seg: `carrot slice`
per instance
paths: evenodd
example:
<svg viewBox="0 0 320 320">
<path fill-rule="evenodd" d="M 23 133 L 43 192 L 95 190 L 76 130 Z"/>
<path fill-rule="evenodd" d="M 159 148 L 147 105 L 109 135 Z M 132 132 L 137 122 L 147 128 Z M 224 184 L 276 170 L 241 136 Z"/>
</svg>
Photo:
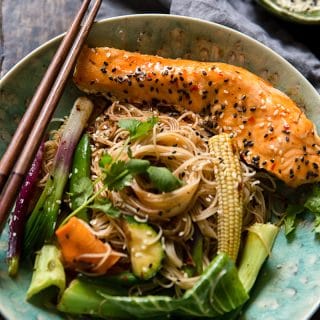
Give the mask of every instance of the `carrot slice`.
<svg viewBox="0 0 320 320">
<path fill-rule="evenodd" d="M 105 274 L 120 258 L 120 256 L 116 254 L 108 243 L 104 243 L 93 234 L 85 222 L 73 216 L 66 224 L 57 229 L 55 233 L 59 244 L 66 267 L 73 269 L 79 269 L 83 271 L 93 272 L 99 274 Z M 104 258 L 103 253 L 107 254 L 110 252 L 107 258 L 103 261 Z"/>
</svg>

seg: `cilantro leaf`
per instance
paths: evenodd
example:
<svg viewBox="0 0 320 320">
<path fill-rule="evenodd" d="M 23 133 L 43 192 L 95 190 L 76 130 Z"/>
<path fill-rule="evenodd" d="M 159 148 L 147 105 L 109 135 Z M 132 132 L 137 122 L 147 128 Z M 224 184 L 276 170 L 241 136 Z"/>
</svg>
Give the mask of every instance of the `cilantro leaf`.
<svg viewBox="0 0 320 320">
<path fill-rule="evenodd" d="M 150 167 L 150 163 L 148 160 L 138 159 L 132 159 L 127 162 L 127 168 L 131 174 L 140 174 L 146 172 L 149 167 Z"/>
<path fill-rule="evenodd" d="M 285 233 L 286 237 L 287 236 L 295 230 L 296 226 L 296 216 L 304 211 L 304 207 L 301 205 L 293 204 L 289 204 L 286 211 L 286 215 L 284 219 Z"/>
<path fill-rule="evenodd" d="M 130 134 L 130 140 L 132 141 L 137 139 L 146 135 L 151 131 L 154 126 L 158 121 L 158 118 L 153 116 L 146 121 L 143 122 L 136 119 L 121 119 L 118 124 L 120 128 L 127 130 Z"/>
<path fill-rule="evenodd" d="M 107 167 L 105 166 L 111 164 L 112 160 L 113 160 L 111 155 L 110 155 L 107 153 L 105 153 L 101 158 L 99 162 L 99 166 L 102 168 L 103 168 Z"/>
<path fill-rule="evenodd" d="M 141 121 L 140 121 L 136 119 L 120 119 L 118 123 L 119 127 L 128 131 L 130 131 L 129 132 L 131 136 L 135 134 L 136 134 L 137 129 Z"/>
<path fill-rule="evenodd" d="M 310 195 L 308 197 L 304 205 L 311 213 L 315 215 L 314 225 L 314 229 L 315 233 L 320 233 L 320 186 L 319 184 L 315 184 L 312 189 L 312 191 Z"/>
<path fill-rule="evenodd" d="M 320 214 L 316 214 L 314 224 L 314 232 L 320 234 Z"/>
<path fill-rule="evenodd" d="M 319 213 L 320 215 L 320 185 L 314 185 L 311 193 L 307 199 L 304 205 L 307 209 L 308 209 L 313 213 Z"/>
<path fill-rule="evenodd" d="M 106 174 L 106 178 L 104 180 L 104 184 L 107 185 L 109 190 L 113 190 L 118 191 L 122 189 L 130 183 L 133 177 L 127 169 L 126 164 L 124 161 L 120 160 L 111 165 L 109 169 Z"/>
<path fill-rule="evenodd" d="M 151 181 L 158 190 L 162 192 L 169 192 L 174 190 L 182 186 L 182 181 L 173 175 L 171 171 L 167 168 L 163 167 L 150 166 L 147 170 L 147 172 Z"/>
<path fill-rule="evenodd" d="M 102 198 L 98 198 L 97 200 L 96 198 L 93 204 L 88 207 L 92 209 L 98 210 L 112 217 L 116 218 L 120 216 L 120 210 L 115 207 L 114 207 L 109 199 Z"/>
<path fill-rule="evenodd" d="M 79 207 L 89 199 L 93 192 L 93 186 L 91 180 L 87 177 L 83 177 L 79 179 L 78 179 L 76 184 L 74 186 L 74 191 L 72 195 L 73 207 L 75 208 Z"/>
</svg>

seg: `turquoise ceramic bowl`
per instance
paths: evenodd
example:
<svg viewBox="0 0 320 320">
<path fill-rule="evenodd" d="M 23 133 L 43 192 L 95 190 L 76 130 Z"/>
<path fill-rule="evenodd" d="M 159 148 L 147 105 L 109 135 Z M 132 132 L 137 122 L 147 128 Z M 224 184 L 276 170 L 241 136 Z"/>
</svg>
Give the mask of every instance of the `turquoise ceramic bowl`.
<svg viewBox="0 0 320 320">
<path fill-rule="evenodd" d="M 186 17 L 163 15 L 135 15 L 108 19 L 95 24 L 88 40 L 89 45 L 96 46 L 104 45 L 172 57 L 184 57 L 199 60 L 221 61 L 241 66 L 268 80 L 276 87 L 285 92 L 300 105 L 320 130 L 320 96 L 305 78 L 290 64 L 274 52 L 256 41 L 238 32 L 220 25 Z M 243 319 L 253 320 L 258 319 L 270 320 L 291 319 L 309 319 L 320 304 L 320 271 L 319 242 L 312 231 L 312 221 L 306 220 L 298 225 L 294 239 L 288 242 L 281 231 L 277 239 L 272 254 L 262 269 L 258 280 L 251 293 L 251 299 L 244 309 Z M 1 81 L 0 133 L 0 155 L 4 152 L 14 130 L 61 39 L 60 35 L 33 52 L 16 65 Z M 10 320 L 19 319 L 62 319 L 64 316 L 41 309 L 26 302 L 25 295 L 31 276 L 30 271 L 23 269 L 15 281 L 8 277 L 6 264 L 7 228 L 0 238 L 0 311 L 4 317 Z M 75 99 L 80 93 L 70 81 L 60 102 L 56 115 L 66 115 Z"/>
</svg>

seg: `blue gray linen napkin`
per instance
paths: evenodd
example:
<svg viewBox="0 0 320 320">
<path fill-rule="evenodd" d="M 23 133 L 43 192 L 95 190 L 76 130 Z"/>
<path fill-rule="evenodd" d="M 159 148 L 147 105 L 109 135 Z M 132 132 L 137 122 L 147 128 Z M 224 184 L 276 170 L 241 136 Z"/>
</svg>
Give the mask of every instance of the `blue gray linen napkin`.
<svg viewBox="0 0 320 320">
<path fill-rule="evenodd" d="M 152 12 L 167 13 L 194 17 L 222 24 L 237 30 L 254 38 L 272 49 L 283 57 L 298 69 L 313 85 L 320 92 L 320 60 L 308 47 L 294 38 L 291 29 L 297 30 L 300 26 L 283 22 L 278 19 L 257 5 L 256 1 L 250 0 L 239 0 L 235 1 L 231 0 L 125 0 L 119 1 L 109 0 L 105 0 L 103 4 L 102 11 L 100 17 L 128 14 Z M 301 26 L 301 29 L 311 33 L 318 33 L 320 29 L 316 27 L 309 27 Z M 317 46 L 315 39 L 311 46 Z M 303 31 L 299 34 L 304 37 Z"/>
<path fill-rule="evenodd" d="M 190 16 L 216 22 L 228 26 L 252 37 L 261 42 L 278 53 L 293 65 L 313 84 L 316 89 L 320 92 L 320 60 L 302 44 L 294 40 L 288 31 L 282 29 L 282 25 L 277 22 L 272 16 L 269 17 L 267 13 L 260 10 L 253 1 L 211 0 L 172 0 L 170 11 L 173 14 Z"/>
</svg>

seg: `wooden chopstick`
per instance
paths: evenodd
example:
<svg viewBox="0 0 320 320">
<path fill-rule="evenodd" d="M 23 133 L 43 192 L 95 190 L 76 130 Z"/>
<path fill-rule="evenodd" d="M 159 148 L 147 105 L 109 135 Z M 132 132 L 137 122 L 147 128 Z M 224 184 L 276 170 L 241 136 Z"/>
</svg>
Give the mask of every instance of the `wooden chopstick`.
<svg viewBox="0 0 320 320">
<path fill-rule="evenodd" d="M 0 191 L 5 184 L 13 167 L 20 151 L 27 138 L 27 133 L 30 132 L 34 122 L 40 111 L 44 101 L 48 95 L 51 88 L 66 57 L 71 48 L 76 36 L 82 20 L 87 10 L 91 0 L 85 0 L 82 4 L 68 31 L 64 37 L 50 64 L 37 89 L 32 99 L 17 128 L 9 146 L 4 154 L 0 163 Z"/>
<path fill-rule="evenodd" d="M 27 131 L 28 125 L 24 125 L 24 129 L 19 129 L 17 136 L 23 135 L 28 137 L 23 147 L 21 142 L 19 149 L 15 146 L 11 147 L 11 142 L 9 153 L 3 161 L 10 159 L 15 160 L 21 149 L 22 151 L 8 179 L 0 198 L 0 234 L 1 234 L 16 197 L 23 182 L 25 176 L 31 165 L 41 141 L 42 137 L 60 99 L 69 76 L 72 69 L 83 44 L 90 30 L 101 4 L 102 0 L 96 0 L 89 13 L 82 27 L 77 35 L 71 48 L 68 53 L 62 66 L 50 90 L 48 90 L 46 84 L 43 84 L 44 90 L 50 91 L 46 100 L 42 106 L 38 106 L 42 102 L 35 101 L 36 108 L 42 109 L 36 119 L 36 112 L 29 112 L 34 118 L 30 121 L 35 124 L 31 129 L 30 133 Z M 90 1 L 85 1 L 81 7 L 80 11 L 86 6 L 88 7 Z M 4 179 L 8 173 L 2 168 L 1 174 Z M 43 93 L 37 93 L 41 97 Z M 27 119 L 26 124 L 31 120 Z M 5 166 L 4 167 L 10 167 L 10 164 Z"/>
</svg>

